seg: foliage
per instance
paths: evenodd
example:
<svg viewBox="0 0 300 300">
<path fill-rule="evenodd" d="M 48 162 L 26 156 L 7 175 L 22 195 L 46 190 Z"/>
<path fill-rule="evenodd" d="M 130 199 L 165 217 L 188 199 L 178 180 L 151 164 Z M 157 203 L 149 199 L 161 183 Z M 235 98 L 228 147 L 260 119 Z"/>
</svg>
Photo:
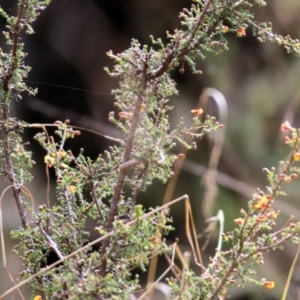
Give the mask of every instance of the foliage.
<svg viewBox="0 0 300 300">
<path fill-rule="evenodd" d="M 138 278 L 132 279 L 132 270 L 137 267 L 146 271 L 150 256 L 172 252 L 163 237 L 171 230 L 171 220 L 165 207 L 146 213 L 142 206 L 136 203 L 137 193 L 146 191 L 156 178 L 165 183 L 173 175 L 172 167 L 176 159 L 182 159 L 182 155 L 173 155 L 172 150 L 178 142 L 189 149 L 197 147 L 195 142 L 187 142 L 187 136 L 196 139 L 223 127 L 214 118 L 207 116 L 203 122 L 200 118 L 202 111 L 199 107 L 191 111 L 192 125 L 187 126 L 182 119 L 174 130 L 169 125 L 168 112 L 174 108 L 169 103 L 170 97 L 178 93 L 170 72 L 177 67 L 183 73 L 186 63 L 197 74 L 196 58 L 204 58 L 207 52 L 218 54 L 227 49 L 227 33 L 233 33 L 240 37 L 245 36 L 247 27 L 251 26 L 260 41 L 270 40 L 284 46 L 288 52 L 300 55 L 299 41 L 273 34 L 269 23 L 257 23 L 250 9 L 254 4 L 265 5 L 265 1 L 197 0 L 189 9 L 184 9 L 179 15 L 183 29 L 167 32 L 167 43 L 152 37 L 152 46 L 143 45 L 133 39 L 129 49 L 120 54 L 106 53 L 116 63 L 111 71 L 106 68 L 107 74 L 119 79 L 119 88 L 112 91 L 118 113 L 111 112 L 108 119 L 123 131 L 124 139 L 116 141 L 115 145 L 93 160 L 85 156 L 83 148 L 78 155 L 65 148 L 66 140 L 74 138 L 82 133 L 67 122 L 54 122 L 55 136 L 49 136 L 45 126 L 38 124 L 28 124 L 10 117 L 9 110 L 12 100 L 21 100 L 21 92 L 36 93 L 23 83 L 30 69 L 24 62 L 25 56 L 20 38 L 20 32 L 33 33 L 31 25 L 40 11 L 48 5 L 50 1 L 19 0 L 19 11 L 16 17 L 10 16 L 1 9 L 1 15 L 7 20 L 7 31 L 3 34 L 12 51 L 5 53 L 1 51 L 1 73 L 0 106 L 1 112 L 0 171 L 7 178 L 21 218 L 22 228 L 13 231 L 11 235 L 18 243 L 14 251 L 23 260 L 24 268 L 19 279 L 32 285 L 34 295 L 40 293 L 50 299 L 129 299 L 130 295 L 142 291 Z M 207 266 L 200 264 L 201 275 L 197 275 L 187 267 L 176 279 L 168 278 L 174 299 L 213 299 L 226 293 L 226 289 L 231 286 L 242 286 L 248 279 L 271 289 L 275 284 L 271 281 L 260 281 L 254 278 L 255 266 L 263 262 L 263 252 L 279 248 L 286 239 L 298 244 L 299 224 L 289 223 L 279 231 L 274 231 L 278 214 L 272 207 L 275 196 L 282 195 L 281 185 L 298 177 L 299 169 L 293 165 L 299 160 L 299 132 L 286 124 L 283 130 L 291 131 L 291 138 L 287 138 L 287 144 L 292 148 L 289 160 L 280 164 L 280 174 L 266 169 L 270 183 L 267 194 L 258 190 L 249 202 L 247 211 L 242 210 L 240 218 L 236 218 L 237 229 L 222 236 L 229 250 L 224 251 L 218 250 Z M 53 205 L 49 202 L 40 206 L 38 212 L 24 200 L 24 196 L 30 196 L 25 183 L 31 180 L 30 169 L 33 163 L 30 152 L 26 151 L 21 141 L 21 132 L 28 127 L 40 127 L 44 130 L 34 137 L 46 151 L 45 162 L 48 169 L 54 169 L 56 177 L 56 200 Z M 90 233 L 85 228 L 88 217 L 94 219 L 97 224 L 95 230 L 99 236 L 97 240 L 89 243 Z M 58 262 L 45 268 L 49 254 L 55 252 Z M 99 248 L 92 247 L 99 241 Z"/>
</svg>

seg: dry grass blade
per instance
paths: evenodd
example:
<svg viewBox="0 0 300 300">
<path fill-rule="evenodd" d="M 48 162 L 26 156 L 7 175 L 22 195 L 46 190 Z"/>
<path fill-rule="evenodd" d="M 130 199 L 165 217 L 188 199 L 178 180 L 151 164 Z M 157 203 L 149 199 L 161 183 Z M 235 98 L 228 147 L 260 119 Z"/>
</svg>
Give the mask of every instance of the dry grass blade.
<svg viewBox="0 0 300 300">
<path fill-rule="evenodd" d="M 191 208 L 189 199 L 188 198 L 186 202 L 185 200 L 185 217 L 186 221 L 185 225 L 186 233 L 187 237 L 193 252 L 195 263 L 199 266 L 200 266 L 202 271 L 206 270 L 204 269 L 202 258 L 198 242 L 197 234 Z M 192 235 L 191 232 L 190 227 L 190 223 L 191 221 L 192 231 Z"/>
<path fill-rule="evenodd" d="M 214 139 L 213 146 L 210 157 L 207 171 L 201 180 L 205 186 L 205 191 L 202 203 L 202 212 L 205 219 L 207 219 L 212 216 L 213 212 L 215 198 L 216 198 L 218 191 L 217 185 L 218 165 L 222 151 L 225 137 L 225 130 L 219 130 L 214 133 Z M 204 110 L 207 114 L 207 108 L 209 99 L 213 99 L 217 106 L 217 113 L 219 117 L 219 122 L 226 126 L 228 117 L 228 109 L 226 99 L 221 92 L 214 88 L 205 88 L 202 94 L 199 99 L 199 104 Z"/>
<path fill-rule="evenodd" d="M 4 269 L 7 273 L 9 278 L 16 288 L 15 288 L 19 294 L 22 300 L 25 300 L 24 295 L 23 297 L 22 293 L 19 288 L 16 287 L 17 284 L 16 283 L 14 279 L 10 273 L 7 267 L 6 253 L 5 248 L 5 242 L 3 230 L 2 210 L 1 205 L 2 207 L 2 201 L 5 194 L 11 187 L 12 186 L 7 186 L 3 191 L 0 198 L 0 235 L 1 247 L 3 266 Z"/>
<path fill-rule="evenodd" d="M 161 275 L 156 281 L 152 283 L 148 286 L 146 291 L 136 300 L 139 300 L 144 299 L 147 295 L 157 284 L 158 283 L 162 280 L 167 273 L 173 268 L 175 256 L 175 251 L 177 244 L 178 243 L 174 243 L 173 246 L 172 257 L 171 264 L 169 266 Z M 166 300 L 168 300 L 167 297 Z"/>
<path fill-rule="evenodd" d="M 297 250 L 297 251 L 293 260 L 293 262 L 289 271 L 289 272 L 284 289 L 283 294 L 281 300 L 285 300 L 287 296 L 289 287 L 291 282 L 293 271 L 294 273 L 296 262 L 297 262 L 300 251 L 300 245 L 299 243 Z"/>
<path fill-rule="evenodd" d="M 251 199 L 253 192 L 256 188 L 240 180 L 234 178 L 222 172 L 218 172 L 216 180 L 219 184 L 229 189 L 238 193 L 246 198 L 246 200 Z M 296 219 L 300 219 L 300 210 L 286 202 L 276 198 L 276 201 L 274 201 L 274 208 L 279 209 L 284 215 L 289 216 L 294 215 Z M 207 172 L 207 168 L 203 166 L 198 163 L 186 159 L 184 164 L 183 169 L 189 172 L 198 176 L 202 176 Z"/>
<path fill-rule="evenodd" d="M 205 88 L 201 94 L 200 94 L 198 103 L 196 109 L 205 108 L 207 104 L 209 97 L 214 97 L 219 109 L 219 115 L 222 116 L 221 121 L 227 122 L 227 106 L 225 98 L 218 90 L 211 88 Z M 188 149 L 182 146 L 179 152 L 183 158 L 178 160 L 174 163 L 173 170 L 174 176 L 169 180 L 164 197 L 162 205 L 166 204 L 172 199 L 177 182 L 182 169 L 184 168 L 185 159 Z M 212 153 L 212 157 L 210 161 L 210 169 L 212 170 L 216 168 L 223 145 L 224 133 L 220 133 L 216 138 L 216 142 L 214 144 Z M 147 282 L 153 282 L 155 278 L 158 260 L 157 255 L 151 259 L 148 273 L 148 277 Z M 192 136 L 187 136 L 186 141 L 189 145 L 192 141 Z M 215 175 L 211 172 L 207 172 L 213 175 L 212 179 L 215 181 Z M 209 199 L 206 203 L 213 203 Z M 211 190 L 208 187 L 207 190 Z M 221 138 L 220 140 L 219 135 Z M 211 197 L 208 198 L 211 199 Z"/>
</svg>

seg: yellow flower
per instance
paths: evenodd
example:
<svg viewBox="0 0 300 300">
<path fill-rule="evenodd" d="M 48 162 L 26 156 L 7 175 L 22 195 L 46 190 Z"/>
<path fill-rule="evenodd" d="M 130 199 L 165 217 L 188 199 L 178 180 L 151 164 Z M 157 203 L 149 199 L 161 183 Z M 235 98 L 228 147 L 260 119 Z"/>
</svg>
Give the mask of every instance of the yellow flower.
<svg viewBox="0 0 300 300">
<path fill-rule="evenodd" d="M 267 208 L 267 206 L 269 202 L 269 201 L 266 196 L 261 197 L 254 205 L 254 208 L 258 210 L 265 210 L 263 209 Z"/>
<path fill-rule="evenodd" d="M 56 157 L 59 159 L 61 159 L 65 157 L 66 156 L 66 152 L 63 150 L 56 152 Z"/>
<path fill-rule="evenodd" d="M 55 159 L 51 156 L 49 154 L 44 157 L 44 162 L 45 162 L 47 166 L 51 168 L 55 163 Z"/>
<path fill-rule="evenodd" d="M 222 28 L 222 32 L 225 33 L 227 32 L 229 28 L 227 27 L 229 26 L 223 26 Z"/>
<path fill-rule="evenodd" d="M 296 152 L 298 153 L 294 153 L 293 157 L 294 161 L 299 161 L 300 159 L 300 152 Z"/>
<path fill-rule="evenodd" d="M 271 210 L 267 213 L 267 217 L 271 219 L 276 219 L 278 215 L 278 212 L 273 211 L 275 210 Z"/>
<path fill-rule="evenodd" d="M 266 283 L 265 281 L 263 285 L 269 289 L 273 289 L 275 286 L 275 282 L 273 281 L 266 281 Z"/>
<path fill-rule="evenodd" d="M 195 117 L 196 117 L 202 114 L 203 113 L 203 109 L 199 108 L 201 109 L 195 109 L 191 110 L 191 113 L 193 113 Z"/>
<path fill-rule="evenodd" d="M 264 215 L 258 215 L 256 218 L 257 222 L 263 222 L 267 220 L 267 217 Z"/>
<path fill-rule="evenodd" d="M 244 223 L 244 219 L 242 218 L 238 218 L 233 221 L 238 225 L 242 225 Z"/>
<path fill-rule="evenodd" d="M 237 31 L 237 36 L 239 37 L 246 36 L 246 33 L 245 28 L 238 28 Z"/>
<path fill-rule="evenodd" d="M 75 194 L 76 190 L 76 187 L 73 185 L 69 186 L 68 185 L 67 189 L 70 193 Z"/>
</svg>

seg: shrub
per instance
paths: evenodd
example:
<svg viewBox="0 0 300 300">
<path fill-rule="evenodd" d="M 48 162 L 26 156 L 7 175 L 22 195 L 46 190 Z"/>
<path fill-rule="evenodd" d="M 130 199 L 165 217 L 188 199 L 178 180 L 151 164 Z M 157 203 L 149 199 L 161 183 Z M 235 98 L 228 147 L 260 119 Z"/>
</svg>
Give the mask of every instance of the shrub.
<svg viewBox="0 0 300 300">
<path fill-rule="evenodd" d="M 223 128 L 214 117 L 206 116 L 203 122 L 201 118 L 203 111 L 200 107 L 191 111 L 192 125 L 187 126 L 182 119 L 174 129 L 170 127 L 168 112 L 174 108 L 169 103 L 170 97 L 178 93 L 170 72 L 175 69 L 182 73 L 187 65 L 197 74 L 201 73 L 196 66 L 196 58 L 205 58 L 205 53 L 219 54 L 228 49 L 226 35 L 232 33 L 243 38 L 249 25 L 260 42 L 269 40 L 282 46 L 290 53 L 299 54 L 299 41 L 272 33 L 271 23 L 255 22 L 251 7 L 255 4 L 262 6 L 266 5 L 265 1 L 195 0 L 190 9 L 183 9 L 180 15 L 182 28 L 166 34 L 167 42 L 151 36 L 152 46 L 144 45 L 133 39 L 130 48 L 118 55 L 108 50 L 107 55 L 114 60 L 113 70 L 105 69 L 109 75 L 119 79 L 119 88 L 113 90 L 117 112 L 110 112 L 109 120 L 123 132 L 124 139 L 115 139 L 115 145 L 93 160 L 85 156 L 83 148 L 78 154 L 66 149 L 66 140 L 75 138 L 82 133 L 67 122 L 56 121 L 52 126 L 56 127 L 55 136 L 49 136 L 44 124 L 29 124 L 10 115 L 11 102 L 21 99 L 22 92 L 33 94 L 38 92 L 28 87 L 24 81 L 30 69 L 24 62 L 25 56 L 21 39 L 21 33 L 33 34 L 31 25 L 41 10 L 45 9 L 49 1 L 19 0 L 18 16 L 10 16 L 1 9 L 1 15 L 7 20 L 7 31 L 3 33 L 7 43 L 12 48 L 7 52 L 1 51 L 1 84 L 0 107 L 1 111 L 0 172 L 5 176 L 19 211 L 22 227 L 13 231 L 10 236 L 18 242 L 14 251 L 22 260 L 24 268 L 19 278 L 20 283 L 3 294 L 0 299 L 17 289 L 24 284 L 29 284 L 33 289 L 34 299 L 128 299 L 135 294 L 145 297 L 138 278 L 132 278 L 132 269 L 139 268 L 145 272 L 151 256 L 160 254 L 173 255 L 168 269 L 174 272 L 176 278 L 168 278 L 167 282 L 172 291 L 172 299 L 214 299 L 218 296 L 225 296 L 227 288 L 234 286 L 242 287 L 247 280 L 273 289 L 275 282 L 255 279 L 255 267 L 263 262 L 263 253 L 280 248 L 286 240 L 299 244 L 299 223 L 288 222 L 279 230 L 274 230 L 279 212 L 272 207 L 275 197 L 283 195 L 282 184 L 296 179 L 300 171 L 296 164 L 299 159 L 299 131 L 286 123 L 282 125 L 282 130 L 290 132 L 285 143 L 292 149 L 288 160 L 281 162 L 278 173 L 275 169 L 265 169 L 270 183 L 267 191 L 257 190 L 248 204 L 248 210 L 241 210 L 240 217 L 235 219 L 236 228 L 220 237 L 220 245 L 207 266 L 203 264 L 195 233 L 191 234 L 189 227 L 191 212 L 187 195 L 148 212 L 136 202 L 137 193 L 145 193 L 155 178 L 164 183 L 173 175 L 172 166 L 177 159 L 184 159 L 184 154 L 175 155 L 172 150 L 178 142 L 188 149 L 196 148 L 195 140 Z M 44 129 L 34 137 L 45 150 L 45 163 L 48 168 L 54 169 L 56 177 L 56 200 L 54 204 L 46 203 L 35 212 L 31 201 L 34 197 L 26 187 L 26 183 L 32 180 L 30 170 L 34 162 L 22 141 L 23 128 L 39 128 Z M 168 207 L 179 201 L 185 201 L 187 235 L 192 247 L 195 261 L 199 268 L 196 273 L 183 261 L 183 271 L 174 265 L 174 255 L 178 244 L 168 245 L 164 238 L 172 228 Z M 97 224 L 95 230 L 100 237 L 89 242 L 90 233 L 84 228 L 88 218 L 94 219 Z M 57 262 L 47 266 L 47 258 L 53 251 L 57 257 Z M 221 241 L 227 244 L 227 250 L 222 250 Z M 148 292 L 155 285 L 149 285 Z M 222 212 L 217 217 L 222 220 Z"/>
</svg>

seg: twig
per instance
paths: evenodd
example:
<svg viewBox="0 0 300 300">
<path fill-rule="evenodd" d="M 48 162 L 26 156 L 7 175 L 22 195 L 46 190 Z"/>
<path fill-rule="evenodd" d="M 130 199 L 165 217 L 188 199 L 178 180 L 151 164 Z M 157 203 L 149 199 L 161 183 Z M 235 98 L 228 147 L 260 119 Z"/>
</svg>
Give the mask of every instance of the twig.
<svg viewBox="0 0 300 300">
<path fill-rule="evenodd" d="M 66 185 L 64 188 L 64 192 L 63 192 L 66 203 L 67 209 L 69 216 L 70 223 L 72 224 L 74 228 L 75 228 L 75 224 L 73 216 L 73 212 L 72 210 L 70 201 L 67 189 Z M 76 229 L 74 229 L 72 235 L 75 240 L 77 240 L 77 233 Z"/>
<path fill-rule="evenodd" d="M 144 63 L 144 67 L 142 81 L 140 87 L 139 94 L 135 106 L 131 123 L 130 131 L 129 132 L 125 147 L 122 163 L 120 167 L 116 185 L 113 196 L 111 202 L 109 214 L 106 225 L 106 229 L 109 233 L 112 229 L 112 225 L 117 212 L 118 204 L 123 187 L 126 173 L 127 173 L 128 169 L 122 167 L 122 164 L 126 164 L 130 159 L 130 156 L 132 149 L 135 135 L 138 125 L 141 110 L 144 99 L 144 94 L 146 89 L 147 83 L 146 72 L 148 64 Z M 103 257 L 100 274 L 103 276 L 105 275 L 106 263 L 106 259 L 107 258 Z M 102 248 L 102 253 L 104 253 L 109 244 L 109 238 L 104 241 Z"/>
<path fill-rule="evenodd" d="M 104 219 L 102 211 L 100 206 L 98 202 L 98 199 L 95 192 L 95 187 L 94 182 L 91 182 L 90 185 L 91 189 L 91 193 L 93 200 L 93 201 L 95 204 L 98 211 L 98 213 L 102 221 Z"/>
<path fill-rule="evenodd" d="M 3 80 L 3 88 L 6 94 L 10 89 L 9 86 L 9 83 L 12 77 L 15 70 L 18 66 L 15 62 L 17 56 L 17 52 L 19 44 L 19 38 L 21 26 L 21 22 L 25 6 L 24 1 L 21 0 L 19 6 L 19 7 L 16 24 L 15 24 L 13 41 L 12 52 L 12 60 L 10 68 L 7 73 Z"/>
<path fill-rule="evenodd" d="M 57 245 L 53 240 L 40 225 L 41 224 L 36 224 L 39 226 L 40 230 L 45 237 L 49 245 L 54 251 L 56 253 L 60 260 L 64 259 L 64 257 L 61 253 L 57 246 Z"/>
<path fill-rule="evenodd" d="M 26 228 L 27 224 L 27 219 L 24 211 L 22 198 L 21 197 L 21 191 L 20 187 L 17 183 L 15 176 L 11 154 L 12 150 L 10 149 L 9 138 L 10 129 L 5 126 L 9 119 L 9 104 L 3 103 L 2 114 L 2 119 L 4 123 L 1 127 L 3 141 L 4 141 L 3 153 L 6 163 L 7 170 L 6 173 L 11 187 L 12 193 L 14 197 L 16 202 L 23 227 Z M 17 56 L 17 51 L 19 44 L 19 39 L 21 24 L 21 20 L 23 15 L 24 7 L 25 6 L 23 1 L 20 1 L 16 24 L 15 24 L 13 41 L 11 65 L 7 73 L 3 79 L 3 89 L 5 94 L 1 100 L 3 102 L 5 101 L 5 98 L 10 90 L 9 84 L 12 77 L 18 65 L 16 62 Z"/>
<path fill-rule="evenodd" d="M 197 32 L 210 5 L 212 1 L 213 0 L 206 0 L 206 2 L 200 15 L 197 21 L 194 26 L 192 31 L 188 39 L 187 46 L 186 46 L 182 49 L 181 49 L 180 53 L 176 53 L 176 52 L 179 45 L 177 42 L 175 45 L 172 49 L 168 49 L 167 51 L 167 55 L 164 61 L 161 65 L 157 70 L 154 75 L 151 76 L 151 78 L 155 78 L 159 77 L 169 70 L 170 67 L 172 62 L 175 58 L 180 59 L 186 54 L 187 54 L 191 43 L 193 43 L 193 40 Z M 197 44 L 201 42 L 201 39 L 197 40 Z"/>
</svg>

